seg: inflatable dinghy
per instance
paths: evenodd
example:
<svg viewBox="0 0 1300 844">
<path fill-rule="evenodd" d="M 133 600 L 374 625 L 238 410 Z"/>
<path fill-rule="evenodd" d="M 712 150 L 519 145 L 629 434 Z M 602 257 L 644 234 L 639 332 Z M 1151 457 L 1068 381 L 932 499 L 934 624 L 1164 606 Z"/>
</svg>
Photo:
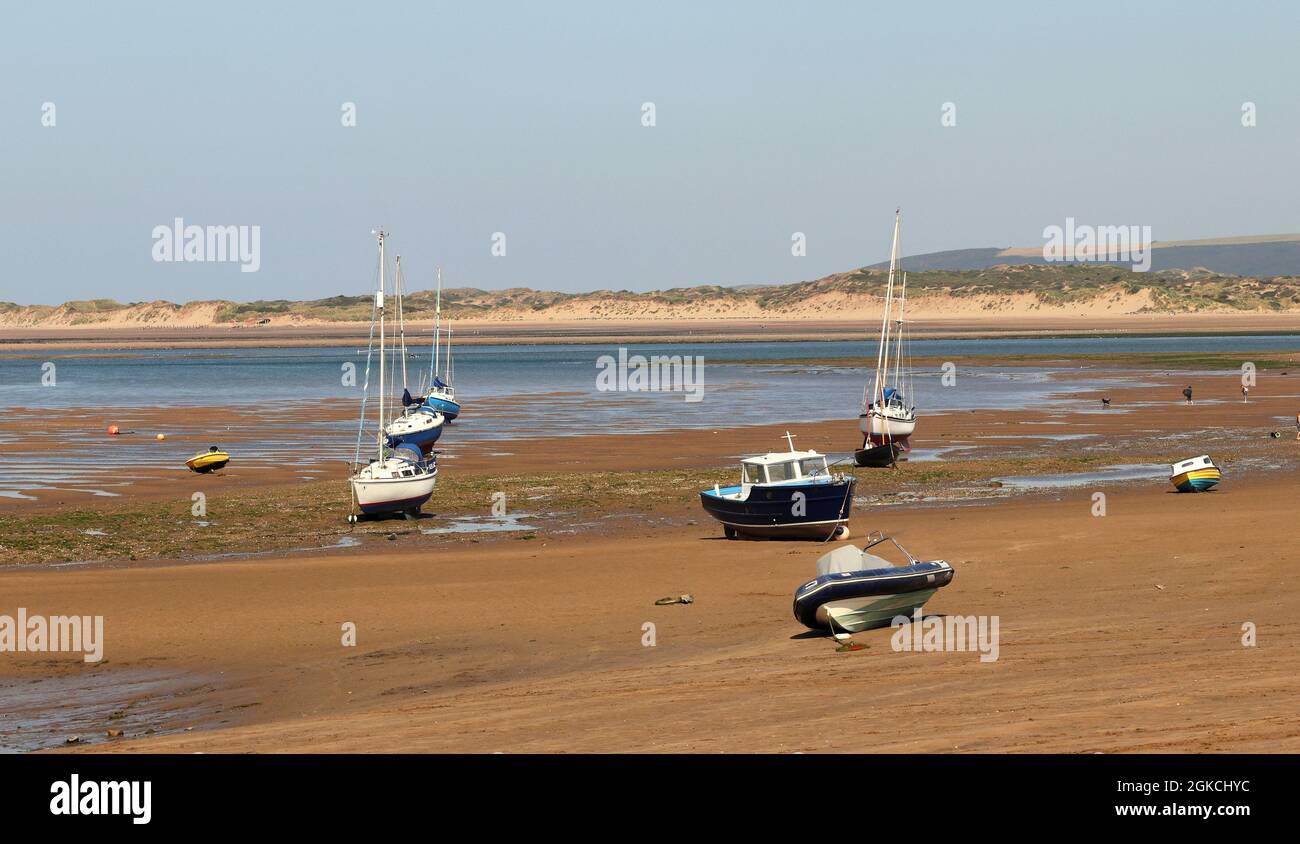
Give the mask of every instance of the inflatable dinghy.
<svg viewBox="0 0 1300 844">
<path fill-rule="evenodd" d="M 795 592 L 793 608 L 795 619 L 810 629 L 850 633 L 889 625 L 895 616 L 911 616 L 939 589 L 951 582 L 955 572 L 945 560 L 917 561 L 891 537 L 873 532 L 863 549 L 848 544 L 822 556 L 817 562 L 817 577 L 799 587 Z M 908 561 L 908 565 L 897 566 L 869 551 L 885 542 L 893 544 Z"/>
</svg>

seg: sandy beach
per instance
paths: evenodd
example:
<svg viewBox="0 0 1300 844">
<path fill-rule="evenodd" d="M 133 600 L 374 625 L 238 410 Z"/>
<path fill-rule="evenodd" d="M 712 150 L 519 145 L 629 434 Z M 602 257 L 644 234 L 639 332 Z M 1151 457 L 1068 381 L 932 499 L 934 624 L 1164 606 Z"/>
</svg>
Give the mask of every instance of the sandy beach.
<svg viewBox="0 0 1300 844">
<path fill-rule="evenodd" d="M 981 662 L 977 653 L 895 653 L 887 628 L 854 636 L 867 649 L 845 653 L 792 619 L 791 597 L 827 546 L 806 542 L 726 541 L 695 500 L 705 478 L 731 478 L 735 454 L 773 449 L 786 425 L 567 438 L 556 466 L 554 443 L 524 440 L 454 445 L 456 486 L 439 487 L 427 524 L 444 524 L 448 514 L 487 513 L 491 485 L 510 484 L 512 506 L 547 515 L 528 530 L 423 535 L 420 522 L 384 521 L 352 535 L 355 544 L 331 544 L 349 532 L 339 513 L 301 527 L 322 549 L 205 558 L 205 548 L 73 564 L 9 562 L 0 572 L 1 611 L 104 615 L 105 661 L 89 666 L 76 655 L 6 654 L 0 673 L 17 697 L 0 726 L 0 746 L 57 748 L 77 734 L 72 750 L 212 752 L 447 751 L 453 752 L 1128 751 L 1297 751 L 1293 700 L 1300 689 L 1300 594 L 1294 587 L 1294 472 L 1300 457 L 1292 420 L 1300 401 L 1290 375 L 1264 378 L 1243 406 L 1232 374 L 1191 376 L 1198 404 L 1136 388 L 1113 393 L 1110 411 L 954 413 L 926 418 L 923 447 L 964 446 L 891 470 L 863 470 L 851 527 L 856 540 L 872 530 L 889 531 L 918 556 L 950 560 L 957 577 L 926 606 L 931 613 L 998 616 L 1002 628 L 998 661 Z M 1218 455 L 1227 479 L 1212 493 L 1180 496 L 1162 479 L 1015 490 L 996 479 L 1011 473 L 1075 472 L 1207 451 Z M 152 507 L 187 508 L 193 481 L 161 477 L 140 482 L 122 500 L 78 502 L 106 519 Z M 59 530 L 55 502 L 7 502 L 6 537 Z M 260 502 L 293 494 L 287 487 L 231 469 L 211 498 Z M 857 420 L 798 425 L 801 448 L 852 449 Z M 289 514 L 259 530 L 292 532 L 299 517 Z M 692 605 L 655 606 L 656 598 L 692 594 Z M 342 466 L 322 475 L 321 489 L 341 486 Z M 1242 646 L 1247 622 L 1259 631 L 1256 647 Z M 638 481 L 658 499 L 634 505 Z M 1092 514 L 1098 489 L 1107 495 L 1104 518 Z M 345 623 L 356 625 L 356 646 L 342 645 Z M 249 537 L 250 547 L 276 548 L 272 538 Z M 643 645 L 646 622 L 655 624 L 655 644 Z M 926 502 L 952 488 L 963 495 Z"/>
<path fill-rule="evenodd" d="M 457 345 L 586 343 L 599 344 L 821 340 L 861 340 L 868 337 L 877 318 L 864 313 L 861 318 L 823 319 L 814 314 L 798 319 L 765 318 L 635 319 L 469 320 L 456 322 Z M 982 314 L 977 311 L 956 317 L 934 313 L 914 328 L 915 338 L 1068 336 L 1098 334 L 1300 334 L 1300 312 L 1262 313 L 1245 312 L 1108 314 L 1087 310 L 1045 313 L 1026 308 L 1016 312 L 997 310 Z M 368 323 L 337 323 L 331 324 L 244 326 L 105 325 L 17 327 L 0 327 L 0 349 L 16 354 L 63 350 L 94 349 L 104 351 L 132 349 L 366 346 Z M 428 326 L 415 324 L 427 336 Z"/>
</svg>

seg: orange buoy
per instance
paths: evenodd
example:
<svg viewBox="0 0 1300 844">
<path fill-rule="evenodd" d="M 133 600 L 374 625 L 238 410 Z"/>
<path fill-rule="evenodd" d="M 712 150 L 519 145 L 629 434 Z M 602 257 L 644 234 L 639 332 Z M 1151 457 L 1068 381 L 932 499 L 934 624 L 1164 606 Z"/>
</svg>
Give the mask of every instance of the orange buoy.
<svg viewBox="0 0 1300 844">
<path fill-rule="evenodd" d="M 118 435 L 120 432 L 119 426 L 115 425 L 109 425 L 106 432 L 110 435 Z"/>
<path fill-rule="evenodd" d="M 161 433 L 160 433 L 156 435 L 156 439 L 160 441 L 164 440 L 165 439 L 165 435 Z"/>
</svg>

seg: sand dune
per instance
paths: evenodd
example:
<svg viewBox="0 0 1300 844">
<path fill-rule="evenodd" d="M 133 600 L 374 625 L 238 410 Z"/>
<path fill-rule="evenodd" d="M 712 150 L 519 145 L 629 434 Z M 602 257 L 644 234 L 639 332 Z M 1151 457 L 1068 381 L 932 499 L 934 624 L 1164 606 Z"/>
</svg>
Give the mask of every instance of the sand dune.
<svg viewBox="0 0 1300 844">
<path fill-rule="evenodd" d="M 1236 317 L 1300 315 L 1300 276 L 1242 277 L 1200 269 L 1133 272 L 1110 265 L 998 264 L 986 269 L 962 271 L 929 270 L 907 273 L 907 318 L 923 323 L 949 319 L 994 323 L 1060 319 L 1080 321 L 1182 314 L 1219 314 Z M 888 273 L 868 268 L 788 284 L 731 286 L 705 285 L 644 292 L 601 290 L 584 293 L 562 293 L 519 288 L 489 291 L 470 287 L 443 289 L 443 316 L 461 325 L 624 323 L 632 324 L 839 321 L 869 323 L 879 320 Z M 365 326 L 373 310 L 369 295 L 338 295 L 314 300 L 236 302 L 213 300 L 176 304 L 164 301 L 123 304 L 107 299 L 68 302 L 58 306 L 0 304 L 0 330 L 153 329 L 249 329 Z M 406 321 L 423 328 L 433 319 L 433 299 L 430 291 L 415 291 L 404 298 Z"/>
<path fill-rule="evenodd" d="M 1180 273 L 1127 277 L 1108 283 L 1095 277 L 1079 279 L 1077 272 L 1002 265 L 979 273 L 921 274 L 911 284 L 905 317 L 913 321 L 960 320 L 1000 322 L 1046 319 L 1088 320 L 1165 314 L 1282 315 L 1300 313 L 1300 286 L 1292 279 L 1256 280 Z M 870 323 L 881 318 L 882 273 L 860 271 L 792 285 L 750 288 L 686 288 L 640 294 L 604 291 L 582 294 L 560 294 L 531 291 L 463 291 L 444 311 L 460 324 L 663 323 L 831 320 Z M 369 312 L 360 296 L 338 301 L 236 304 L 222 301 L 199 301 L 181 305 L 160 301 L 122 305 L 114 302 L 68 303 L 56 307 L 10 305 L 0 309 L 0 329 L 31 330 L 210 328 L 258 330 L 267 327 L 366 326 Z M 430 321 L 430 314 L 411 307 L 407 321 L 420 326 Z"/>
</svg>

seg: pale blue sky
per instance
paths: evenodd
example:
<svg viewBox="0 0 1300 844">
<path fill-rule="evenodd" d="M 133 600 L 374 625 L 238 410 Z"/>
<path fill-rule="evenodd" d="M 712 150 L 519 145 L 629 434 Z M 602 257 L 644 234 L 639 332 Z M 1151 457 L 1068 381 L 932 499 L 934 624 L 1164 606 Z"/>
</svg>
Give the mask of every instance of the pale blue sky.
<svg viewBox="0 0 1300 844">
<path fill-rule="evenodd" d="M 886 258 L 893 208 L 904 206 L 904 252 L 1041 243 L 1042 228 L 1073 215 L 1080 223 L 1152 225 L 1156 240 L 1300 230 L 1299 10 L 1287 3 L 806 3 L 358 3 L 6 4 L 0 14 L 0 300 L 28 303 L 103 296 L 121 299 L 294 298 L 363 293 L 371 280 L 374 226 L 389 228 L 413 287 L 430 287 L 439 262 L 449 286 L 648 289 L 705 283 L 770 283 L 808 279 Z M 261 225 L 261 270 L 242 274 L 236 265 L 153 263 L 151 230 L 178 216 L 191 223 Z M 357 103 L 358 127 L 340 126 L 340 105 Z M 789 254 L 795 230 L 808 235 L 808 257 Z M 1257 103 L 1258 126 L 1241 127 L 1241 106 Z M 643 101 L 656 103 L 657 127 L 640 125 Z M 508 235 L 507 257 L 490 256 L 495 231 Z M 941 105 L 957 105 L 957 126 L 940 126 Z M 41 103 L 57 107 L 57 126 L 41 127 Z"/>
</svg>

